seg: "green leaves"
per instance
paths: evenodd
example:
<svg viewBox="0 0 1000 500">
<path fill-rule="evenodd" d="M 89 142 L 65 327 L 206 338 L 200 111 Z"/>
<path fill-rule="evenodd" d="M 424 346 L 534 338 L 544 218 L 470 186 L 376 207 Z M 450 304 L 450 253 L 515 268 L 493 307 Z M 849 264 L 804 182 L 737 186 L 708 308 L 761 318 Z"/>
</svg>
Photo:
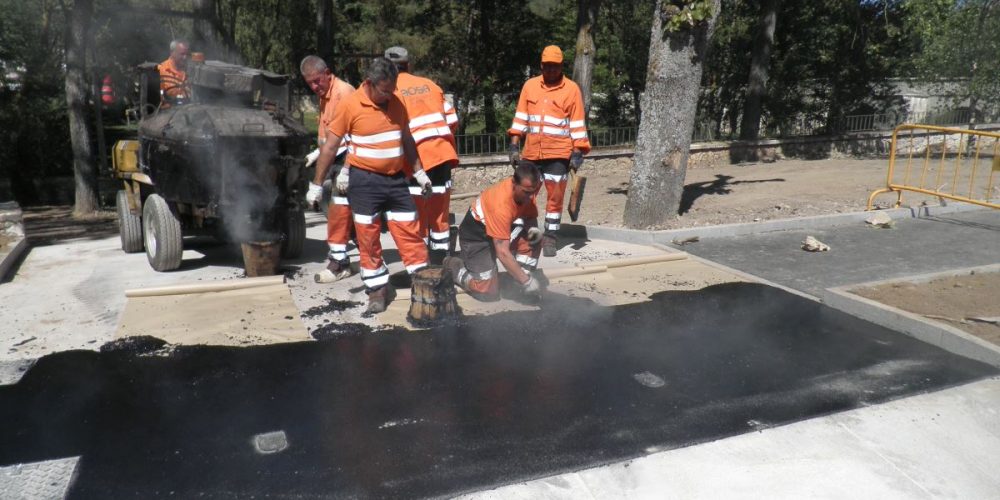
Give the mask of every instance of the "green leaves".
<svg viewBox="0 0 1000 500">
<path fill-rule="evenodd" d="M 675 0 L 673 1 L 665 1 L 661 6 L 661 18 L 665 30 L 669 32 L 675 32 L 685 29 L 690 29 L 705 21 L 709 20 L 714 14 L 711 0 Z"/>
</svg>

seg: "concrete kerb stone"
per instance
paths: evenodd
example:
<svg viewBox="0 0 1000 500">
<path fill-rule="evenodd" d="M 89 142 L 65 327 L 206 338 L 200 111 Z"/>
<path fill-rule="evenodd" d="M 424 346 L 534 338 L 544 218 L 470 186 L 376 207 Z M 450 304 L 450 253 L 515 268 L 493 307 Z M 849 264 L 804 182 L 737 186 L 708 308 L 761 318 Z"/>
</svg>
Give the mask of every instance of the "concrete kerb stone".
<svg viewBox="0 0 1000 500">
<path fill-rule="evenodd" d="M 826 305 L 845 313 L 907 335 L 950 352 L 995 366 L 1000 367 L 1000 347 L 954 327 L 937 322 L 916 314 L 853 294 L 851 290 L 872 285 L 875 283 L 865 283 L 827 289 L 821 298 Z"/>
<path fill-rule="evenodd" d="M 0 284 L 5 280 L 8 272 L 18 260 L 27 248 L 27 243 L 23 225 L 23 214 L 20 208 L 16 202 L 5 202 L 0 204 L 0 234 L 13 239 L 14 243 L 8 246 L 4 250 L 0 251 Z"/>
<path fill-rule="evenodd" d="M 728 224 L 665 230 L 637 230 L 622 228 L 598 226 L 582 226 L 587 238 L 603 239 L 630 243 L 651 245 L 657 243 L 670 244 L 673 240 L 693 237 L 712 238 L 748 235 L 776 231 L 817 229 L 862 222 L 874 212 L 864 212 L 846 213 L 774 220 L 751 223 Z M 878 211 L 894 219 L 917 218 L 988 209 L 976 205 L 964 203 L 950 203 L 946 205 L 888 209 Z"/>
</svg>

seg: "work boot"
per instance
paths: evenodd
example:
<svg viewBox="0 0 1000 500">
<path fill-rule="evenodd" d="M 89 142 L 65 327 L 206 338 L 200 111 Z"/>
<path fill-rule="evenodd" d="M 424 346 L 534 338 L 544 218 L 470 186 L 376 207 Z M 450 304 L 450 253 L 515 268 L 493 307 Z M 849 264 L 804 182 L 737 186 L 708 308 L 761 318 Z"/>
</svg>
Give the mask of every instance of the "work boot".
<svg viewBox="0 0 1000 500">
<path fill-rule="evenodd" d="M 387 309 L 388 306 L 396 296 L 396 292 L 394 287 L 390 285 L 385 285 L 378 289 L 368 293 L 369 301 L 364 316 L 369 316 L 383 312 Z"/>
<path fill-rule="evenodd" d="M 443 263 L 443 267 L 450 275 L 454 284 L 465 290 L 466 286 L 462 279 L 467 277 L 467 272 L 464 272 L 465 270 L 464 264 L 461 258 L 452 256 L 444 257 Z"/>
<path fill-rule="evenodd" d="M 548 257 L 555 257 L 557 254 L 557 240 L 555 236 L 549 233 L 545 233 L 542 238 L 542 250 L 543 256 Z"/>
<path fill-rule="evenodd" d="M 348 277 L 354 274 L 353 269 L 352 271 L 349 260 L 339 261 L 330 260 L 326 268 L 322 271 L 314 275 L 315 282 L 320 283 L 332 283 Z"/>
<path fill-rule="evenodd" d="M 443 265 L 444 260 L 448 254 L 448 250 L 429 250 L 429 263 L 432 265 Z"/>
</svg>

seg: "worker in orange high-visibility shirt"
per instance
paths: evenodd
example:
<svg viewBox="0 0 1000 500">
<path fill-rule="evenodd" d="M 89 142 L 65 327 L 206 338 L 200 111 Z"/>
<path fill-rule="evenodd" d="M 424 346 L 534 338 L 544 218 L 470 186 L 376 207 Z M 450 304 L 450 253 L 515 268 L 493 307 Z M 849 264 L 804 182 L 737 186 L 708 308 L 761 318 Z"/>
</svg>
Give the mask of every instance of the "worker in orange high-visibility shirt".
<svg viewBox="0 0 1000 500">
<path fill-rule="evenodd" d="M 416 204 L 420 221 L 420 233 L 428 243 L 431 264 L 441 264 L 448 251 L 450 226 L 449 219 L 449 209 L 451 186 L 451 170 L 458 162 L 454 133 L 458 125 L 458 118 L 454 108 L 446 99 L 441 88 L 431 80 L 409 73 L 409 53 L 404 47 L 391 47 L 385 51 L 385 57 L 395 63 L 399 73 L 397 80 L 397 91 L 401 96 L 410 118 L 409 128 L 417 147 L 418 156 L 432 184 L 432 193 L 425 198 L 415 180 L 411 182 L 410 190 Z"/>
<path fill-rule="evenodd" d="M 327 241 L 329 250 L 327 268 L 314 275 L 314 281 L 322 283 L 331 283 L 352 275 L 353 273 L 347 253 L 351 237 L 352 217 L 347 197 L 335 192 L 331 198 L 327 211 Z M 327 141 L 328 128 L 340 103 L 355 92 L 355 88 L 348 83 L 334 76 L 324 60 L 316 55 L 308 55 L 300 62 L 300 73 L 312 91 L 319 96 L 320 104 L 318 135 L 318 144 L 321 148 Z M 345 137 L 337 151 L 328 175 L 335 179 L 343 166 L 349 143 L 349 138 Z M 306 199 L 310 204 L 319 202 L 322 198 L 323 188 L 321 184 L 310 183 Z M 310 166 L 318 159 L 320 150 L 318 147 L 306 157 L 306 166 Z"/>
<path fill-rule="evenodd" d="M 187 42 L 180 40 L 175 40 L 170 43 L 170 57 L 157 66 L 160 76 L 161 107 L 168 107 L 172 104 L 181 104 L 190 97 L 186 80 L 187 61 L 189 56 L 189 48 Z"/>
<path fill-rule="evenodd" d="M 526 294 L 539 294 L 544 287 L 531 273 L 538 265 L 542 232 L 537 226 L 538 211 L 535 202 L 535 197 L 542 184 L 540 171 L 534 163 L 522 159 L 515 168 L 512 176 L 497 183 L 483 191 L 472 204 L 459 229 L 459 235 L 462 257 L 445 257 L 444 267 L 451 275 L 454 282 L 472 297 L 481 300 L 496 300 L 500 298 L 497 262 L 498 259 L 513 280 L 521 285 Z"/>
<path fill-rule="evenodd" d="M 407 271 L 411 274 L 428 265 L 428 250 L 420 235 L 415 203 L 410 195 L 407 164 L 412 167 L 412 174 L 425 192 L 431 191 L 431 181 L 423 170 L 409 127 L 409 119 L 405 107 L 395 91 L 398 72 L 394 64 L 386 58 L 375 58 L 366 72 L 366 79 L 359 89 L 341 103 L 327 129 L 326 142 L 321 148 L 313 184 L 321 183 L 335 157 L 343 137 L 350 135 L 351 141 L 346 162 L 335 180 L 339 192 L 348 196 L 353 215 L 360 258 L 361 277 L 369 297 L 366 315 L 382 312 L 395 296 L 395 290 L 389 282 L 389 270 L 383 261 L 380 237 L 381 214 L 385 214 L 390 232 Z"/>
<path fill-rule="evenodd" d="M 559 47 L 550 44 L 543 50 L 541 60 L 541 75 L 530 79 L 522 87 L 515 115 L 508 133 L 511 137 L 510 158 L 513 165 L 522 158 L 536 164 L 542 172 L 547 195 L 545 217 L 545 234 L 543 240 L 543 254 L 548 257 L 556 255 L 557 232 L 559 231 L 569 168 L 575 172 L 582 164 L 584 156 L 591 148 L 587 134 L 585 111 L 579 86 L 562 74 L 563 55 Z M 520 146 L 523 138 L 523 151 Z"/>
</svg>

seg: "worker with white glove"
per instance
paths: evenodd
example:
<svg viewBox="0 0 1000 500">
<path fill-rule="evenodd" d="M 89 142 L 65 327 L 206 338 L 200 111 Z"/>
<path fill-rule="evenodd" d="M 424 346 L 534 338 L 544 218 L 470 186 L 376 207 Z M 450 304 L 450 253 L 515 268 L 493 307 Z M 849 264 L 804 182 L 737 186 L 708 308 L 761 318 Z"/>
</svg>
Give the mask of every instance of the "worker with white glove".
<svg viewBox="0 0 1000 500">
<path fill-rule="evenodd" d="M 431 196 L 432 190 L 432 183 L 430 179 L 424 170 L 418 170 L 414 172 L 413 177 L 414 181 L 415 181 L 420 189 L 422 196 L 427 197 Z"/>
<path fill-rule="evenodd" d="M 540 171 L 532 162 L 521 161 L 515 169 L 512 176 L 497 183 L 481 193 L 472 204 L 459 229 L 459 239 L 464 260 L 456 257 L 445 257 L 444 266 L 456 284 L 462 288 L 472 297 L 479 300 L 499 300 L 498 260 L 513 280 L 520 284 L 526 294 L 540 294 L 544 284 L 533 276 L 542 248 L 543 233 L 537 226 L 538 212 L 534 199 L 543 183 Z"/>
<path fill-rule="evenodd" d="M 318 117 L 318 143 L 320 147 L 310 153 L 306 158 L 306 166 L 316 165 L 316 175 L 310 184 L 306 196 L 306 201 L 313 206 L 319 204 L 323 198 L 323 185 L 329 174 L 339 177 L 338 170 L 343 173 L 347 169 L 342 167 L 346 153 L 345 140 L 341 140 L 334 146 L 329 139 L 328 128 L 340 103 L 356 90 L 351 85 L 333 75 L 323 59 L 311 55 L 304 58 L 300 65 L 301 74 L 309 87 L 320 97 L 320 113 Z M 347 254 L 353 222 L 350 208 L 346 196 L 334 194 L 328 206 L 318 208 L 327 211 L 327 225 L 328 263 L 325 269 L 314 275 L 314 280 L 321 283 L 330 283 L 347 277 L 353 274 Z"/>
<path fill-rule="evenodd" d="M 420 236 L 427 242 L 430 264 L 440 265 L 450 248 L 450 197 L 452 181 L 452 169 L 459 163 L 454 133 L 458 130 L 458 116 L 453 106 L 446 98 L 443 90 L 433 80 L 411 73 L 411 61 L 407 50 L 403 47 L 395 46 L 387 49 L 384 54 L 396 67 L 399 73 L 397 79 L 397 89 L 409 117 L 408 128 L 414 140 L 423 169 L 413 173 L 413 179 L 409 187 L 410 193 L 417 208 Z"/>
</svg>

